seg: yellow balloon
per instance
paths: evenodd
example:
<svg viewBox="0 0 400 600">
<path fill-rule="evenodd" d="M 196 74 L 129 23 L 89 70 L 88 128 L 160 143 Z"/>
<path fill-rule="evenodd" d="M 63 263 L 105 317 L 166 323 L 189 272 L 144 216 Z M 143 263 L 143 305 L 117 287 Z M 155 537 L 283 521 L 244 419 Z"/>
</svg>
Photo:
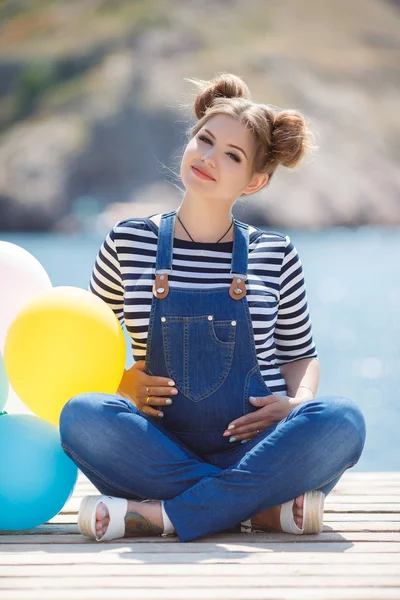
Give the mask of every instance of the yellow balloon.
<svg viewBox="0 0 400 600">
<path fill-rule="evenodd" d="M 54 288 L 36 296 L 19 312 L 9 328 L 5 344 L 4 357 L 7 374 L 13 388 L 23 402 L 38 416 L 58 426 L 60 413 L 66 402 L 75 395 L 86 392 L 115 393 L 123 375 L 126 352 L 123 332 L 118 320 L 108 305 L 95 295 L 82 289 L 67 286 Z"/>
</svg>

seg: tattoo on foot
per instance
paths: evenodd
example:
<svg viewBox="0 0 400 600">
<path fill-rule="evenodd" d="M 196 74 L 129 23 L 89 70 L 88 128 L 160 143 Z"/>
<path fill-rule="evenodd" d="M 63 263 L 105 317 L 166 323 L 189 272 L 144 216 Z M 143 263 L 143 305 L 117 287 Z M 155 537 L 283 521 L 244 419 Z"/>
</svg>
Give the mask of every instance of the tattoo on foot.
<svg viewBox="0 0 400 600">
<path fill-rule="evenodd" d="M 141 514 L 135 511 L 127 511 L 125 518 L 125 537 L 134 536 L 159 535 L 163 533 L 163 528 L 153 524 Z"/>
</svg>

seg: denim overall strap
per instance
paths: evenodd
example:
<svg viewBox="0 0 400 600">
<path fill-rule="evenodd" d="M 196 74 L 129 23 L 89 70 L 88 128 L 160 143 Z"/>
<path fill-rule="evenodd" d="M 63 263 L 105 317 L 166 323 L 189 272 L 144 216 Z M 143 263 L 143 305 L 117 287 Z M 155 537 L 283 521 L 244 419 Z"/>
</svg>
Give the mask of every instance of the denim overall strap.
<svg viewBox="0 0 400 600">
<path fill-rule="evenodd" d="M 159 238 L 156 262 L 156 273 L 160 272 L 171 272 L 172 268 L 173 252 L 173 242 L 175 218 L 176 211 L 170 211 L 172 212 L 162 214 L 159 229 Z"/>
<path fill-rule="evenodd" d="M 153 293 L 157 298 L 162 299 L 168 295 L 169 291 L 168 275 L 172 270 L 174 229 L 176 210 L 163 214 L 161 217 L 159 229 L 159 237 L 156 262 L 156 276 L 153 289 Z M 232 283 L 229 292 L 230 296 L 235 300 L 241 300 L 246 294 L 245 282 L 247 278 L 249 237 L 248 225 L 239 221 L 234 218 L 234 238 L 231 269 L 232 279 Z"/>
</svg>

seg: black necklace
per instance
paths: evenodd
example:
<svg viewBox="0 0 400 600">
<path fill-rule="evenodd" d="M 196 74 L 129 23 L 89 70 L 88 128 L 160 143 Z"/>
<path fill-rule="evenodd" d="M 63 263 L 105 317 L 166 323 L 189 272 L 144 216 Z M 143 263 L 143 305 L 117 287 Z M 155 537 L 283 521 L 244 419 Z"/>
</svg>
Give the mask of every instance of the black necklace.
<svg viewBox="0 0 400 600">
<path fill-rule="evenodd" d="M 191 236 L 185 227 L 180 218 L 178 214 L 176 216 L 184 229 L 189 236 L 192 241 L 194 242 L 193 238 Z M 232 221 L 227 231 L 226 232 L 216 243 L 218 243 L 225 237 L 232 227 L 233 223 L 233 218 L 232 216 Z"/>
</svg>

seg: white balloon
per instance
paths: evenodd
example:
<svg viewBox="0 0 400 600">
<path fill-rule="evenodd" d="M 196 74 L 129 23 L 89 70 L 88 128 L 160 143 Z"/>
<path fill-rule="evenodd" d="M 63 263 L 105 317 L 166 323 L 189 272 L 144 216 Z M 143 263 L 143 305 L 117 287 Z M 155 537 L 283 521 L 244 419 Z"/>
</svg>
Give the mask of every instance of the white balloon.
<svg viewBox="0 0 400 600">
<path fill-rule="evenodd" d="M 38 260 L 26 250 L 19 246 L 5 241 L 0 241 L 0 351 L 3 352 L 6 337 L 8 329 L 19 311 L 23 308 L 25 304 L 37 295 L 53 287 L 48 274 Z"/>
</svg>

